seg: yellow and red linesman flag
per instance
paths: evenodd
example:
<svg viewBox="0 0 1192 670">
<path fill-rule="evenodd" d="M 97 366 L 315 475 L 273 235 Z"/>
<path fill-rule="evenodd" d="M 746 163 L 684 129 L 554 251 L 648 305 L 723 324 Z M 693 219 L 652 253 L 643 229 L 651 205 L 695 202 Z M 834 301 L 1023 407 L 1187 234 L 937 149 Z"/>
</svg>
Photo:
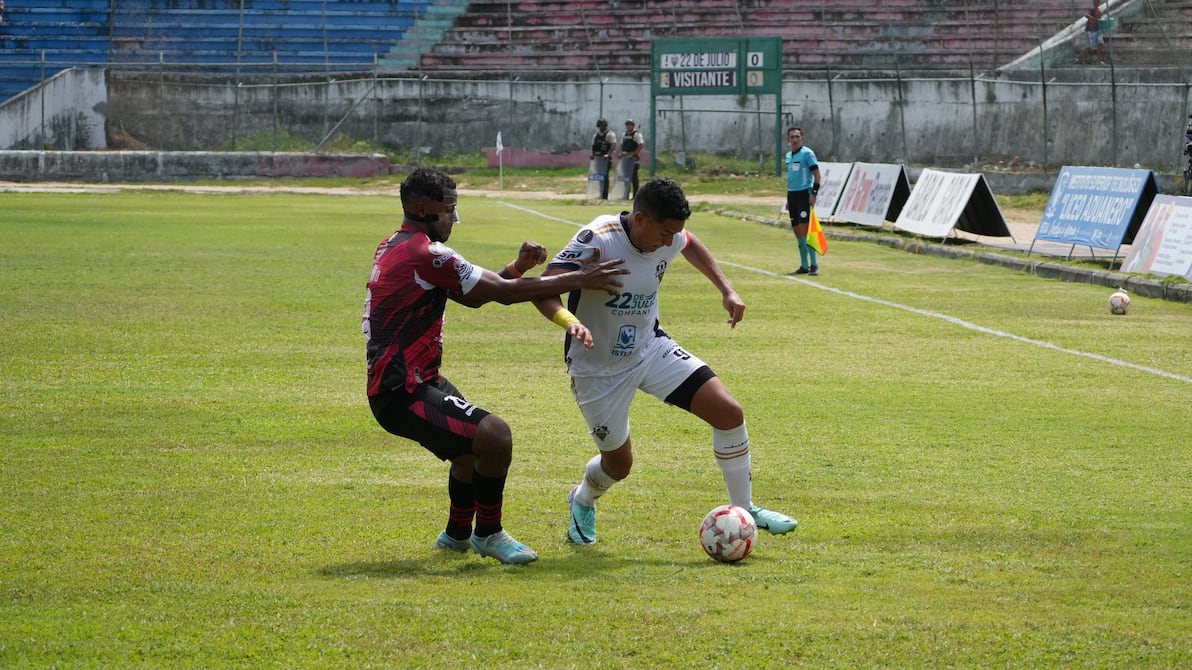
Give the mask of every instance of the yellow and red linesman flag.
<svg viewBox="0 0 1192 670">
<path fill-rule="evenodd" d="M 828 247 L 828 241 L 813 207 L 810 212 L 810 217 L 807 236 L 807 242 L 818 254 L 822 255 L 826 254 Z"/>
</svg>

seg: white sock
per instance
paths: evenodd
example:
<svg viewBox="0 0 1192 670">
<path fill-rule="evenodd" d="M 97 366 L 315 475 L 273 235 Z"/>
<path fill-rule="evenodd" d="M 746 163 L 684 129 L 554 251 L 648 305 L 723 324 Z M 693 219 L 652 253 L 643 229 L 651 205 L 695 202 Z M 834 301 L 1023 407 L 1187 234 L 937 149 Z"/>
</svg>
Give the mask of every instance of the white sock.
<svg viewBox="0 0 1192 670">
<path fill-rule="evenodd" d="M 597 455 L 587 463 L 585 470 L 585 474 L 576 492 L 575 499 L 585 506 L 593 506 L 596 500 L 607 492 L 617 481 L 606 473 L 601 466 L 602 456 Z"/>
<path fill-rule="evenodd" d="M 730 503 L 748 510 L 752 504 L 751 471 L 751 460 L 749 440 L 744 422 L 741 426 L 728 430 L 713 429 L 713 447 L 716 460 L 722 472 L 728 491 Z"/>
</svg>

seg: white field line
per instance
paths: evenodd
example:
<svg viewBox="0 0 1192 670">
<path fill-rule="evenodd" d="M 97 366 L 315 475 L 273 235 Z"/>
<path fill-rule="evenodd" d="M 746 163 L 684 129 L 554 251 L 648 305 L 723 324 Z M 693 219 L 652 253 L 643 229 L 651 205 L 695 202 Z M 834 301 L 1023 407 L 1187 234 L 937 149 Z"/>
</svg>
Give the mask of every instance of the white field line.
<svg viewBox="0 0 1192 670">
<path fill-rule="evenodd" d="M 834 293 L 841 296 L 864 301 L 940 320 L 971 330 L 985 334 L 1009 339 L 1030 345 L 1071 355 L 1083 357 L 1116 366 L 1146 373 L 1186 383 L 1192 383 L 1192 378 L 1160 369 L 1133 363 L 1098 354 L 1072 349 L 1044 341 L 1025 337 L 975 324 L 956 317 L 864 295 L 828 286 L 818 282 L 798 277 L 793 277 L 745 265 L 719 260 L 721 265 L 737 268 L 742 270 L 789 281 L 795 281 L 810 287 Z M 578 228 L 583 225 L 570 220 L 553 216 L 514 204 L 502 201 L 503 205 L 529 213 L 544 219 L 567 224 Z"/>
</svg>

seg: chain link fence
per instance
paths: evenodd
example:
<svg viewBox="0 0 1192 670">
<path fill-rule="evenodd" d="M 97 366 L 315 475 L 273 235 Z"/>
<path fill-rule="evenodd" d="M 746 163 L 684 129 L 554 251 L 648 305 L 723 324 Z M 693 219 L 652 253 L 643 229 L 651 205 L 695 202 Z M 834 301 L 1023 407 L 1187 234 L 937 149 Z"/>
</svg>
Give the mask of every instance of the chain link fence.
<svg viewBox="0 0 1192 670">
<path fill-rule="evenodd" d="M 801 71 L 785 75 L 780 115 L 760 113 L 774 104 L 755 96 L 658 99 L 659 117 L 650 120 L 650 74 L 485 73 L 471 76 L 387 70 L 374 63 L 302 69 L 271 62 L 220 65 L 159 61 L 147 63 L 93 66 L 105 70 L 105 84 L 96 102 L 47 100 L 44 85 L 0 106 L 0 125 L 9 127 L 5 148 L 200 150 L 378 150 L 419 160 L 481 153 L 501 132 L 505 146 L 557 153 L 587 149 L 597 118 L 636 119 L 659 155 L 699 153 L 753 159 L 765 170 L 787 148 L 774 145 L 774 124 L 801 126 L 822 160 L 902 163 L 946 167 L 977 166 L 1048 170 L 1064 165 L 1140 166 L 1177 175 L 1184 168 L 1182 136 L 1190 109 L 1189 85 L 1173 77 L 1166 81 L 1144 72 L 1107 67 L 1093 70 L 1045 69 L 994 75 L 971 72 Z M 103 128 L 91 146 L 79 140 L 80 105 L 89 105 Z M 54 63 L 40 63 L 46 72 L 54 71 Z"/>
</svg>

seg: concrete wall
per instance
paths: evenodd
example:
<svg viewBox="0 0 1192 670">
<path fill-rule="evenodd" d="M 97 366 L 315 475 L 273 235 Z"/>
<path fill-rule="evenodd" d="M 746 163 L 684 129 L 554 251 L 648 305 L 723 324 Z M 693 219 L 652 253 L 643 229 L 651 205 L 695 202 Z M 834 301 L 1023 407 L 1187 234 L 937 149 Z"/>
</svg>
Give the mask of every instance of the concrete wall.
<svg viewBox="0 0 1192 670">
<path fill-rule="evenodd" d="M 378 155 L 243 152 L 159 152 L 137 151 L 83 152 L 0 151 L 0 180 L 21 181 L 63 181 L 104 182 L 169 181 L 208 178 L 221 179 L 273 177 L 368 177 L 390 174 L 390 165 L 386 156 Z"/>
<path fill-rule="evenodd" d="M 245 152 L 166 152 L 120 151 L 94 152 L 0 151 L 0 181 L 32 182 L 47 181 L 92 182 L 165 182 L 201 179 L 224 179 L 282 177 L 367 177 L 406 172 L 408 168 L 392 164 L 382 155 Z M 1018 194 L 1036 191 L 1052 191 L 1057 172 L 1016 172 L 984 171 L 984 176 L 994 194 Z M 587 152 L 564 154 L 548 167 L 574 167 L 580 175 L 586 168 Z M 1157 175 L 1161 192 L 1175 192 L 1178 185 L 1176 175 Z M 908 168 L 908 177 L 915 183 L 923 168 Z M 524 167 L 543 167 L 543 160 L 535 160 L 531 166 L 528 155 L 520 165 Z M 493 149 L 486 148 L 491 168 L 498 165 Z"/>
<path fill-rule="evenodd" d="M 41 86 L 17 96 L 0 106 L 0 148 L 31 149 L 49 146 L 66 150 L 101 149 L 106 147 L 104 125 L 107 94 L 104 68 L 76 68 L 61 72 L 48 80 Z"/>
<path fill-rule="evenodd" d="M 107 104 L 65 100 L 48 118 L 86 117 L 98 128 L 100 117 L 139 143 L 159 149 L 188 151 L 238 148 L 248 141 L 288 133 L 315 143 L 336 135 L 431 156 L 473 154 L 493 145 L 499 131 L 507 148 L 561 153 L 587 149 L 597 117 L 609 118 L 612 129 L 622 131 L 624 118 L 633 117 L 660 153 L 695 152 L 758 158 L 761 171 L 774 169 L 776 147 L 773 97 L 708 97 L 658 98 L 658 118 L 650 119 L 649 82 L 633 76 L 577 81 L 422 80 L 410 77 L 239 83 L 110 73 Z M 1039 83 L 1002 78 L 786 79 L 780 126 L 800 125 L 822 160 L 879 162 L 946 167 L 1014 165 L 1053 168 L 1063 165 L 1142 166 L 1164 173 L 1182 170 L 1182 136 L 1190 106 L 1187 86 L 1097 81 Z M 25 128 L 16 141 L 34 134 L 41 118 L 38 105 L 22 104 L 18 110 L 0 108 L 1 117 Z M 88 146 L 104 146 L 92 137 Z"/>
</svg>

